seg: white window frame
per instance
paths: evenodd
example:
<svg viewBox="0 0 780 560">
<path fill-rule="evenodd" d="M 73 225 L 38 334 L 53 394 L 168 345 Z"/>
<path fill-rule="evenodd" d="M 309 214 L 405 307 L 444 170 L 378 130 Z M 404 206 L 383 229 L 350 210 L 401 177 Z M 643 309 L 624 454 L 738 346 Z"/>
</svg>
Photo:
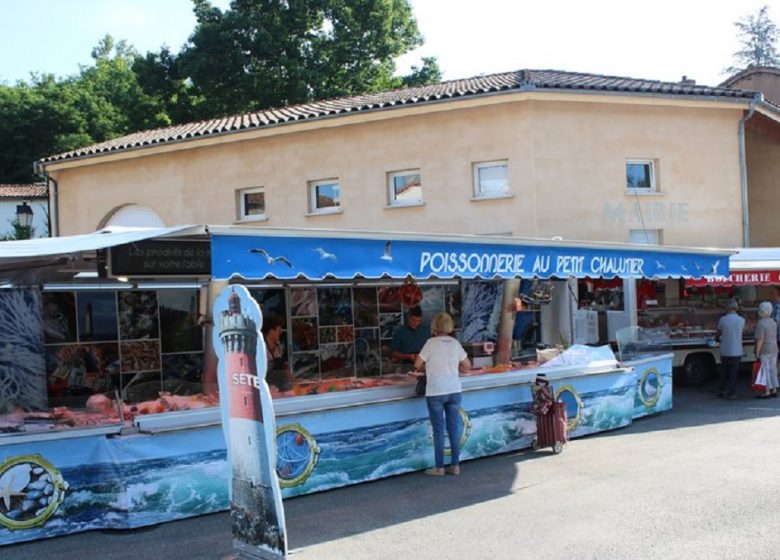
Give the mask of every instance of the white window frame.
<svg viewBox="0 0 780 560">
<path fill-rule="evenodd" d="M 625 168 L 626 188 L 626 192 L 630 194 L 636 194 L 640 195 L 645 194 L 654 194 L 658 193 L 656 172 L 656 164 L 655 160 L 649 159 L 627 159 Z M 628 179 L 628 165 L 648 165 L 650 172 L 650 188 L 629 188 L 627 183 Z"/>
<path fill-rule="evenodd" d="M 340 213 L 342 212 L 341 203 L 341 186 L 338 178 L 331 178 L 329 179 L 325 179 L 310 181 L 308 183 L 309 215 L 318 215 Z M 336 205 L 334 206 L 319 208 L 317 205 L 317 187 L 324 185 L 331 185 L 336 184 L 338 191 L 338 197 L 336 200 Z"/>
<path fill-rule="evenodd" d="M 261 186 L 259 187 L 255 187 L 239 189 L 236 191 L 238 199 L 238 221 L 262 221 L 267 220 L 267 200 L 265 196 L 266 192 L 265 187 Z M 245 195 L 255 193 L 263 193 L 264 197 L 264 212 L 261 214 L 247 214 Z"/>
<path fill-rule="evenodd" d="M 509 159 L 497 160 L 478 162 L 472 163 L 473 177 L 473 200 L 479 200 L 507 198 L 512 197 L 510 189 Z M 479 170 L 493 167 L 506 167 L 506 192 L 501 194 L 485 194 L 482 190 L 479 176 L 481 171 Z"/>
<path fill-rule="evenodd" d="M 422 193 L 422 174 L 420 169 L 406 169 L 387 173 L 387 185 L 388 207 L 401 207 L 418 206 L 424 204 L 424 199 Z M 410 175 L 418 175 L 420 178 L 420 190 L 421 194 L 419 199 L 407 201 L 399 201 L 395 195 L 394 182 L 395 178 L 408 176 Z"/>
<path fill-rule="evenodd" d="M 659 229 L 629 229 L 629 243 L 645 245 L 662 245 L 663 239 L 663 230 Z"/>
</svg>

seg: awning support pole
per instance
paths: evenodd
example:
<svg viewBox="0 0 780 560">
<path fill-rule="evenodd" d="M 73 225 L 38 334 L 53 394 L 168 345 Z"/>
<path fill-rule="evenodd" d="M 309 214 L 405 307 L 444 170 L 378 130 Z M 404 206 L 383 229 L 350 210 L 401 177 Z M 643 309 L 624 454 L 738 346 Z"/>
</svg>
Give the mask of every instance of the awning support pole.
<svg viewBox="0 0 780 560">
<path fill-rule="evenodd" d="M 512 347 L 514 326 L 516 313 L 515 300 L 519 292 L 521 281 L 520 279 L 504 280 L 504 286 L 498 336 L 497 351 L 495 355 L 494 364 L 508 364 L 511 360 Z"/>
<path fill-rule="evenodd" d="M 213 334 L 214 324 L 218 319 L 213 316 L 213 308 L 215 300 L 228 284 L 228 280 L 212 280 L 205 288 L 201 290 L 200 309 L 202 314 L 200 322 L 203 328 L 204 336 L 203 381 L 203 392 L 207 395 L 213 395 L 219 393 L 217 366 L 218 368 L 218 359 L 213 344 Z"/>
<path fill-rule="evenodd" d="M 623 280 L 624 308 L 627 317 L 629 326 L 637 326 L 638 318 L 636 278 L 627 278 Z"/>
</svg>

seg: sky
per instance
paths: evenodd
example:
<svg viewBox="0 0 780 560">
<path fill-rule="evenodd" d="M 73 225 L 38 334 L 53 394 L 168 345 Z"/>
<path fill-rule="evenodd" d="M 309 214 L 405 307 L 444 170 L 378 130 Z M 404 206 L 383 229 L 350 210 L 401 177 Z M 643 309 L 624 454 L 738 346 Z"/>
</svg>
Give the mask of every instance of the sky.
<svg viewBox="0 0 780 560">
<path fill-rule="evenodd" d="M 740 48 L 734 22 L 768 4 L 770 17 L 780 25 L 780 0 L 657 0 L 641 2 L 630 0 L 410 0 L 426 44 L 398 60 L 398 73 L 405 73 L 424 56 L 436 56 L 446 80 L 521 69 L 552 69 L 678 82 L 684 75 L 702 85 L 717 85 L 729 76 L 722 71 L 734 63 L 733 53 Z M 177 52 L 195 26 L 191 0 L 0 0 L 0 82 L 10 86 L 21 80 L 29 81 L 31 73 L 52 73 L 61 78 L 78 73 L 80 65 L 91 65 L 91 51 L 105 34 L 125 40 L 143 54 L 167 45 Z M 211 0 L 216 7 L 227 8 L 230 0 Z"/>
</svg>

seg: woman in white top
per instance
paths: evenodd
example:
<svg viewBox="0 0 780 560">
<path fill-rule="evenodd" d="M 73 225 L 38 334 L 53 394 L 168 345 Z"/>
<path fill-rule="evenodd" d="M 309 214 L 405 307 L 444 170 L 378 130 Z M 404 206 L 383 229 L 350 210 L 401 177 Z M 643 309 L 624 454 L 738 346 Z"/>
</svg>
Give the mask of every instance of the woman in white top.
<svg viewBox="0 0 780 560">
<path fill-rule="evenodd" d="M 767 375 L 766 390 L 763 394 L 756 396 L 760 398 L 778 397 L 778 379 L 777 362 L 778 354 L 777 331 L 777 324 L 772 317 L 772 302 L 766 301 L 760 304 L 758 310 L 759 320 L 754 328 L 755 346 L 755 353 Z"/>
<path fill-rule="evenodd" d="M 461 429 L 460 422 L 461 387 L 459 373 L 471 367 L 465 351 L 459 342 L 451 336 L 454 326 L 452 318 L 449 314 L 443 312 L 436 315 L 431 322 L 432 337 L 425 343 L 414 364 L 418 371 L 426 371 L 426 400 L 433 433 L 435 466 L 424 472 L 429 475 L 439 476 L 445 474 L 444 461 L 444 435 L 445 425 L 449 437 L 451 453 L 451 463 L 446 469 L 447 473 L 456 475 L 460 473 L 459 462 Z"/>
</svg>

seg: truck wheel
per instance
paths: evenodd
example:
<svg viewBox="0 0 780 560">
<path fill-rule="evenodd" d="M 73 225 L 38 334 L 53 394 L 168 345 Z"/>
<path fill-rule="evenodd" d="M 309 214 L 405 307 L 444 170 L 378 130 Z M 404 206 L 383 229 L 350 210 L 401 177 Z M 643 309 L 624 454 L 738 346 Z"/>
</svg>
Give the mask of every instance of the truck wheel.
<svg viewBox="0 0 780 560">
<path fill-rule="evenodd" d="M 708 354 L 694 354 L 686 357 L 680 373 L 679 381 L 682 386 L 697 386 L 705 384 L 711 377 L 714 371 L 715 365 L 714 358 Z"/>
</svg>

